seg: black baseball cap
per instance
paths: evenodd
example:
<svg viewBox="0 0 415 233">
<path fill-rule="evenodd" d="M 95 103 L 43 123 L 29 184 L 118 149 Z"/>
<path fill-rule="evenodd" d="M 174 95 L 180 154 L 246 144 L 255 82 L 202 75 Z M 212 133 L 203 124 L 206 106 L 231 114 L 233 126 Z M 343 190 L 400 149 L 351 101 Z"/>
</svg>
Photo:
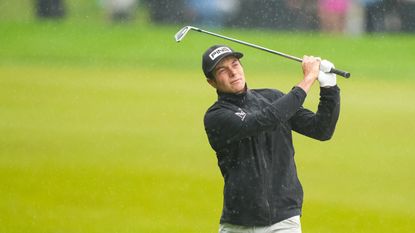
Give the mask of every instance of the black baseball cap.
<svg viewBox="0 0 415 233">
<path fill-rule="evenodd" d="M 218 63 L 224 58 L 229 56 L 233 56 L 239 59 L 243 57 L 243 54 L 239 52 L 234 51 L 233 49 L 228 46 L 224 45 L 214 45 L 207 49 L 203 55 L 202 60 L 202 68 L 205 75 L 208 79 L 213 79 L 214 77 L 212 72 Z"/>
</svg>

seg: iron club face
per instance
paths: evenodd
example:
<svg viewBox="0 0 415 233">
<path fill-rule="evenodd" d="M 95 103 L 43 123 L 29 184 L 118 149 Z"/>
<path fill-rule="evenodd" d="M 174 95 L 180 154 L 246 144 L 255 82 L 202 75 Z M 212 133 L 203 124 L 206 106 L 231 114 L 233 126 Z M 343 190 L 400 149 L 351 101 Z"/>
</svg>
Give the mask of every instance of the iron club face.
<svg viewBox="0 0 415 233">
<path fill-rule="evenodd" d="M 190 26 L 186 26 L 181 29 L 175 34 L 175 38 L 176 42 L 180 42 L 186 35 L 189 31 L 193 29 L 197 29 L 197 28 Z"/>
</svg>

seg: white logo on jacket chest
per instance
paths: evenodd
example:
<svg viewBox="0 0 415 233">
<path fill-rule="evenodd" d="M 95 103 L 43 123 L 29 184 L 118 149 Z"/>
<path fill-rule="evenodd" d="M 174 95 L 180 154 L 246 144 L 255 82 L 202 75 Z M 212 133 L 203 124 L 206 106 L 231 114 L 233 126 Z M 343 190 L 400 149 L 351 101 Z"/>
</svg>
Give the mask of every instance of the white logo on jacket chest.
<svg viewBox="0 0 415 233">
<path fill-rule="evenodd" d="M 241 118 L 242 122 L 245 118 L 246 116 L 246 114 L 241 108 L 237 109 L 240 111 L 238 112 L 237 112 L 234 114 Z"/>
</svg>

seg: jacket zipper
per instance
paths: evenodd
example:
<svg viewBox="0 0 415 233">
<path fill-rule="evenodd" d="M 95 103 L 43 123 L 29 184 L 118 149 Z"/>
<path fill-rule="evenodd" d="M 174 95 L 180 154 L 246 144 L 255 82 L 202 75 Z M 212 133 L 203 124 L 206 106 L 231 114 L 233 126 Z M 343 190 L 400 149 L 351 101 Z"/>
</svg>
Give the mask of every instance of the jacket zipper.
<svg viewBox="0 0 415 233">
<path fill-rule="evenodd" d="M 268 181 L 267 177 L 270 177 L 269 174 L 267 174 L 264 178 L 265 196 L 265 203 L 267 207 L 268 211 L 268 225 L 271 225 L 272 223 L 272 214 L 271 207 L 269 201 L 269 188 Z M 268 173 L 268 170 L 266 160 L 265 162 L 265 158 L 263 158 L 264 167 L 266 172 Z"/>
</svg>

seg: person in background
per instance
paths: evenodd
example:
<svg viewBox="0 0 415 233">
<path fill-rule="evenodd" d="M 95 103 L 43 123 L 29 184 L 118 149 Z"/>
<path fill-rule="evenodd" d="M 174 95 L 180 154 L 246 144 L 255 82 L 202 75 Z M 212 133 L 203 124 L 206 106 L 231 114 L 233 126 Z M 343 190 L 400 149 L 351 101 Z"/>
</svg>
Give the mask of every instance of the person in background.
<svg viewBox="0 0 415 233">
<path fill-rule="evenodd" d="M 138 1 L 139 0 L 102 0 L 103 5 L 106 10 L 108 18 L 113 22 L 125 22 L 131 20 L 134 16 L 134 12 L 136 8 Z"/>
<path fill-rule="evenodd" d="M 62 18 L 64 17 L 66 12 L 65 9 L 65 5 L 63 0 L 36 0 L 35 6 L 36 12 L 36 14 L 38 18 Z"/>
<path fill-rule="evenodd" d="M 385 30 L 384 21 L 384 17 L 385 11 L 384 4 L 382 0 L 360 0 L 360 1 L 364 8 L 365 27 L 365 31 L 370 33 L 383 31 Z"/>
<path fill-rule="evenodd" d="M 225 26 L 226 22 L 230 20 L 239 10 L 239 0 L 212 0 L 208 1 L 194 0 L 189 0 L 186 2 L 190 16 L 195 24 L 214 27 L 221 27 Z"/>
<path fill-rule="evenodd" d="M 318 0 L 318 10 L 321 30 L 324 32 L 328 32 L 338 34 L 344 32 L 347 13 L 349 6 L 349 0 Z"/>
</svg>

